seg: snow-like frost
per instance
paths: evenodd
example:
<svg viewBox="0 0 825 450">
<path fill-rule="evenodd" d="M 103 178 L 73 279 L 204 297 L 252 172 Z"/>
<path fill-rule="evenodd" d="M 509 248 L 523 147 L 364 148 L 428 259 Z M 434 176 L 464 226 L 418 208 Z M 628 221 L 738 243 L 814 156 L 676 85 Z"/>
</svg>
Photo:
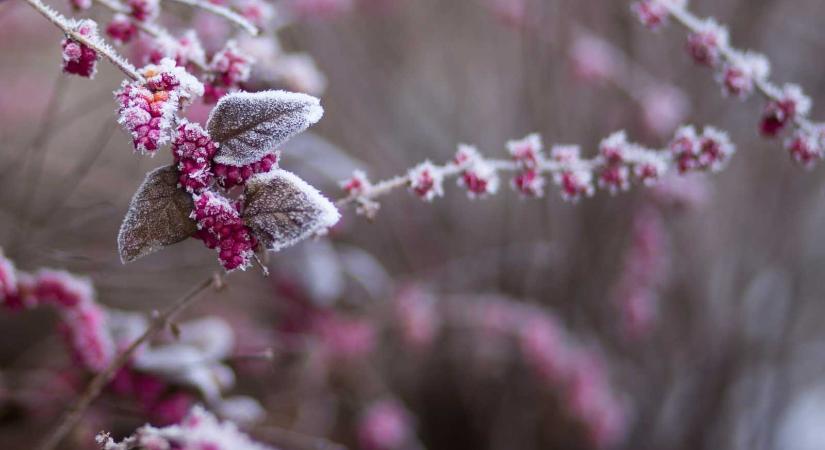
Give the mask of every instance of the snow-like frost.
<svg viewBox="0 0 825 450">
<path fill-rule="evenodd" d="M 214 140 L 221 144 L 214 161 L 227 165 L 241 166 L 253 163 L 266 155 L 275 151 L 276 147 L 320 120 L 323 114 L 319 99 L 305 94 L 273 90 L 253 93 L 243 92 L 229 94 L 222 97 L 210 114 L 207 124 L 207 130 Z"/>
<path fill-rule="evenodd" d="M 268 173 L 256 175 L 248 181 L 245 197 L 245 207 L 243 217 L 246 226 L 250 228 L 257 239 L 268 249 L 277 251 L 290 246 L 316 233 L 322 232 L 337 223 L 340 218 L 340 214 L 336 207 L 316 189 L 295 175 L 287 171 L 278 169 Z"/>
<path fill-rule="evenodd" d="M 189 215 L 193 208 L 192 198 L 177 187 L 178 175 L 176 168 L 170 165 L 159 168 L 147 174 L 146 178 L 135 194 L 120 229 L 118 237 L 118 246 L 122 263 L 130 262 L 190 237 L 197 229 L 195 222 L 190 219 Z"/>
</svg>

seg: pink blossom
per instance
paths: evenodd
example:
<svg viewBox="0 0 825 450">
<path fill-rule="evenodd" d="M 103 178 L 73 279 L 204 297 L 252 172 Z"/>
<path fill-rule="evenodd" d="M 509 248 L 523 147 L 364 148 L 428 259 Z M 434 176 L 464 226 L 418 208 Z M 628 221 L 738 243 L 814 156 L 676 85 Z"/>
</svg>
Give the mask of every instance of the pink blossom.
<svg viewBox="0 0 825 450">
<path fill-rule="evenodd" d="M 408 412 L 396 401 L 384 399 L 370 405 L 360 418 L 358 424 L 358 438 L 360 446 L 366 450 L 389 450 L 401 448 L 412 436 L 412 420 Z"/>
<path fill-rule="evenodd" d="M 431 201 L 436 197 L 443 196 L 443 175 L 440 170 L 427 160 L 411 169 L 408 173 L 410 191 L 426 201 Z"/>
</svg>

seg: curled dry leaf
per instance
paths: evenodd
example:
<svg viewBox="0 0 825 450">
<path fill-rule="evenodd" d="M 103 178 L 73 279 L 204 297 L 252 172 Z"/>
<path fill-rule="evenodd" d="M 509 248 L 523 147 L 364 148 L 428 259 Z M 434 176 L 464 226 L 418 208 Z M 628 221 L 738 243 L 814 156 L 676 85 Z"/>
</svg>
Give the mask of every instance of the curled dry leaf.
<svg viewBox="0 0 825 450">
<path fill-rule="evenodd" d="M 333 226 L 340 219 L 340 214 L 333 204 L 314 188 L 292 173 L 281 169 L 254 176 L 249 180 L 245 195 L 245 206 L 243 217 L 246 226 L 250 228 L 255 236 L 267 249 L 276 251 L 295 244 L 299 241 Z"/>
<path fill-rule="evenodd" d="M 275 151 L 276 147 L 295 135 L 305 130 L 320 119 L 323 114 L 323 110 L 318 99 L 305 94 L 282 91 L 264 91 L 255 93 L 241 92 L 229 94 L 222 97 L 210 114 L 207 126 L 210 136 L 220 144 L 215 160 L 223 164 L 237 166 L 247 165 L 258 161 L 266 155 Z"/>
<path fill-rule="evenodd" d="M 174 166 L 168 165 L 148 173 L 143 183 L 138 189 L 131 201 L 129 209 L 121 226 L 118 238 L 119 251 L 122 262 L 130 262 L 161 249 L 166 246 L 179 242 L 191 236 L 197 230 L 195 222 L 188 218 L 194 206 L 191 197 L 185 192 L 177 187 L 178 173 Z"/>
</svg>

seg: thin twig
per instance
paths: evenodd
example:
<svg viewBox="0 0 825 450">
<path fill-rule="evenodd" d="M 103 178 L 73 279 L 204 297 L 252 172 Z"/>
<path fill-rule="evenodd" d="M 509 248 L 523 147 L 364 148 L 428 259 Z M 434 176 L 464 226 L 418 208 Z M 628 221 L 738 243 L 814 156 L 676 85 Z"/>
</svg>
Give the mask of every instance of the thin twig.
<svg viewBox="0 0 825 450">
<path fill-rule="evenodd" d="M 225 7 L 201 0 L 170 0 L 180 3 L 195 7 L 222 17 L 244 29 L 248 33 L 253 36 L 257 36 L 259 32 L 258 28 L 244 17 Z"/>
<path fill-rule="evenodd" d="M 131 64 L 124 58 L 119 55 L 112 47 L 108 45 L 101 39 L 91 39 L 74 30 L 69 19 L 64 16 L 49 6 L 45 5 L 41 0 L 24 0 L 46 18 L 54 25 L 63 31 L 68 37 L 93 50 L 107 59 L 127 76 L 133 80 L 143 80 L 143 78 Z"/>
<path fill-rule="evenodd" d="M 203 292 L 211 286 L 220 286 L 222 281 L 219 277 L 210 276 L 194 287 L 187 293 L 176 301 L 167 309 L 155 317 L 144 332 L 115 358 L 104 370 L 96 375 L 87 386 L 82 395 L 75 404 L 64 415 L 56 428 L 36 447 L 40 450 L 54 450 L 68 433 L 72 431 L 79 422 L 90 405 L 100 394 L 105 386 L 113 379 L 118 370 L 126 364 L 138 348 L 152 338 L 169 324 L 172 318 L 193 303 L 199 296 Z"/>
</svg>

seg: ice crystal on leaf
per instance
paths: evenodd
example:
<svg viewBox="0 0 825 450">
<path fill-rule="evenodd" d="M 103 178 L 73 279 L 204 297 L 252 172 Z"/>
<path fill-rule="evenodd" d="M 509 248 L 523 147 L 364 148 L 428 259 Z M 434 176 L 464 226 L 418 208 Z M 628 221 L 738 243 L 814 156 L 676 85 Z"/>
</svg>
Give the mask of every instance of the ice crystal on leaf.
<svg viewBox="0 0 825 450">
<path fill-rule="evenodd" d="M 339 212 L 332 203 L 313 187 L 292 173 L 280 169 L 254 176 L 247 182 L 243 218 L 245 223 L 252 231 L 255 237 L 268 249 L 277 251 L 290 246 L 314 234 L 323 232 L 330 227 L 336 224 L 340 217 Z"/>
<path fill-rule="evenodd" d="M 134 195 L 118 236 L 118 245 L 121 259 L 124 263 L 133 261 L 167 246 L 181 241 L 193 235 L 198 229 L 189 216 L 193 209 L 192 198 L 184 191 L 177 187 L 179 177 L 177 169 L 172 165 L 159 168 L 147 174 L 146 179 Z"/>
<path fill-rule="evenodd" d="M 207 124 L 207 130 L 214 140 L 220 144 L 215 160 L 219 163 L 236 166 L 244 166 L 260 160 L 266 155 L 274 152 L 276 147 L 295 135 L 305 130 L 320 119 L 323 114 L 323 110 L 317 98 L 304 94 L 281 91 L 265 91 L 254 93 L 240 92 L 226 95 L 220 100 L 212 111 Z"/>
</svg>

